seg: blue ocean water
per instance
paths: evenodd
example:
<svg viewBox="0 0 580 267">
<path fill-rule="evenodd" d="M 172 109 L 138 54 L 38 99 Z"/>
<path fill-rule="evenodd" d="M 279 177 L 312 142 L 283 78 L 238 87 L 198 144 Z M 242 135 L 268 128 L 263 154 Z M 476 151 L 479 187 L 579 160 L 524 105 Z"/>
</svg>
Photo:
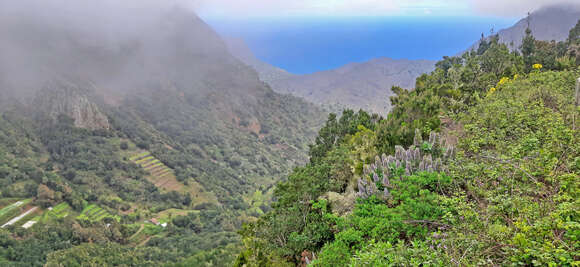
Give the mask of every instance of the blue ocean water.
<svg viewBox="0 0 580 267">
<path fill-rule="evenodd" d="M 517 20 L 513 18 L 473 17 L 328 17 L 319 18 L 290 17 L 286 18 L 221 19 L 215 18 L 204 18 L 206 22 L 222 35 L 243 38 L 257 57 L 262 60 L 296 74 L 302 74 L 331 69 L 353 62 L 361 62 L 378 57 L 439 60 L 446 55 L 455 55 L 464 50 L 480 38 L 482 33 L 488 35 L 492 29 L 496 30 L 512 26 Z"/>
</svg>

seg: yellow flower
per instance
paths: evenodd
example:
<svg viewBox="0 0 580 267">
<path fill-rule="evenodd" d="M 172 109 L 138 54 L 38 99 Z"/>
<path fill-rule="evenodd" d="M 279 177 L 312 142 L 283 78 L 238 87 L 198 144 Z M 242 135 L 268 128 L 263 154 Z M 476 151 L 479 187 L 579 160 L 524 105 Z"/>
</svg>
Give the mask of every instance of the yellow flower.
<svg viewBox="0 0 580 267">
<path fill-rule="evenodd" d="M 520 77 L 519 76 L 518 74 L 515 74 L 513 78 L 513 80 L 515 80 Z"/>
<path fill-rule="evenodd" d="M 543 68 L 542 64 L 537 63 L 532 66 L 533 68 L 538 70 L 542 68 Z"/>
<path fill-rule="evenodd" d="M 510 80 L 508 77 L 502 77 L 498 83 L 497 82 L 497 87 L 498 87 L 506 83 Z"/>
<path fill-rule="evenodd" d="M 490 88 L 486 96 L 491 96 L 489 95 L 495 94 L 493 93 L 497 90 L 495 89 L 497 88 L 494 87 Z"/>
</svg>

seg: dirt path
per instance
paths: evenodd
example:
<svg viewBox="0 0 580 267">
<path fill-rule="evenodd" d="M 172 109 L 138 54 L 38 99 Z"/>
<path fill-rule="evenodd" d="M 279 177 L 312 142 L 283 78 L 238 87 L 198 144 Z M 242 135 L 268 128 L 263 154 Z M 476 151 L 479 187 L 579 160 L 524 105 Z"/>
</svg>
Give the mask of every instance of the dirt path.
<svg viewBox="0 0 580 267">
<path fill-rule="evenodd" d="M 143 246 L 144 245 L 151 239 L 151 237 L 147 237 L 147 238 L 136 246 L 137 247 Z"/>
<path fill-rule="evenodd" d="M 144 224 L 141 224 L 140 227 L 137 232 L 128 238 L 128 240 L 131 240 L 132 239 L 141 232 L 144 228 Z"/>
</svg>

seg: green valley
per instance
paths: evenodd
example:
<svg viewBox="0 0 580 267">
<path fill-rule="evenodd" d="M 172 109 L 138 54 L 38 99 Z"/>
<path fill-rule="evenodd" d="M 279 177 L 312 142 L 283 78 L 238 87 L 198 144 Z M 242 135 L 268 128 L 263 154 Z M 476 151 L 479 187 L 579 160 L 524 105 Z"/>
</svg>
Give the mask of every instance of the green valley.
<svg viewBox="0 0 580 267">
<path fill-rule="evenodd" d="M 532 31 L 526 29 L 519 48 L 502 42 L 501 33 L 482 38 L 472 51 L 438 60 L 433 71 L 417 77 L 413 91 L 393 85 L 386 98 L 379 80 L 369 83 L 368 78 L 405 73 L 405 80 L 418 76 L 419 72 L 398 70 L 389 59 L 376 64 L 349 64 L 348 72 L 332 71 L 332 78 L 357 83 L 362 88 L 344 88 L 345 101 L 358 105 L 380 107 L 382 114 L 347 109 L 335 114 L 295 96 L 278 93 L 262 80 L 258 72 L 231 55 L 222 38 L 192 9 L 154 1 L 47 1 L 23 0 L 0 5 L 0 266 L 242 266 L 580 266 L 580 21 L 561 42 L 537 40 Z M 323 91 L 303 87 L 305 94 L 327 103 L 326 92 L 341 85 L 325 81 Z M 355 77 L 360 72 L 373 74 L 360 80 Z M 430 39 L 416 49 L 429 49 Z M 300 79 L 276 68 L 274 72 Z M 315 78 L 307 84 L 319 84 Z"/>
</svg>

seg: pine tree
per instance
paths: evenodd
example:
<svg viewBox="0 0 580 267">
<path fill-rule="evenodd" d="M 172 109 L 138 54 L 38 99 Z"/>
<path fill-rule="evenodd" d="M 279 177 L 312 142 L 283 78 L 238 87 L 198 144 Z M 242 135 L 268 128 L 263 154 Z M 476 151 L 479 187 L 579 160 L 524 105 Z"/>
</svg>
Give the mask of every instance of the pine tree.
<svg viewBox="0 0 580 267">
<path fill-rule="evenodd" d="M 535 43 L 536 41 L 534 37 L 530 28 L 527 28 L 525 37 L 523 39 L 522 44 L 520 48 L 523 58 L 525 66 L 526 71 L 530 71 L 532 67 L 532 66 L 535 62 L 534 61 Z"/>
<path fill-rule="evenodd" d="M 525 33 L 525 35 L 522 41 L 522 44 L 520 48 L 523 58 L 525 66 L 525 70 L 528 72 L 531 71 L 532 65 L 536 63 L 534 61 L 535 43 L 536 41 L 534 37 L 530 28 L 530 15 L 528 12 L 527 23 L 527 27 Z"/>
</svg>

